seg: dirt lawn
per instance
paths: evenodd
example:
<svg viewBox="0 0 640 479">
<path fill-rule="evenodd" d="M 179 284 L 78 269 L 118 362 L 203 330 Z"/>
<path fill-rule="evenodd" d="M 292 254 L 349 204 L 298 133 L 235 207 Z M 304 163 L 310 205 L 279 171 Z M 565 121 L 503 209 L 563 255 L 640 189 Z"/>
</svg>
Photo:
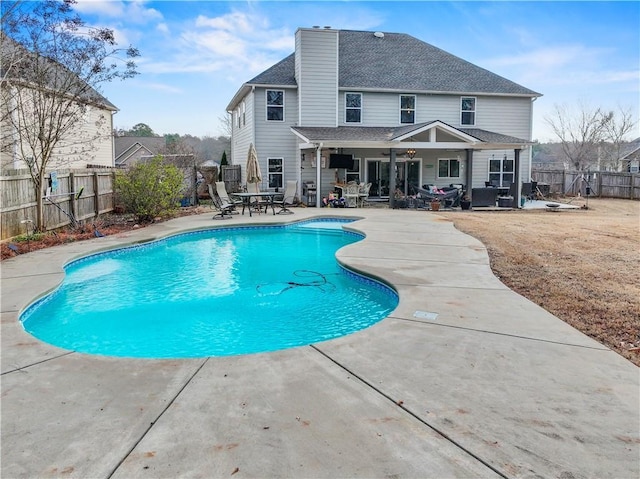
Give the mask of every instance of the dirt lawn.
<svg viewBox="0 0 640 479">
<path fill-rule="evenodd" d="M 640 201 L 589 198 L 588 209 L 549 211 L 544 210 L 439 212 L 452 221 L 458 229 L 473 236 L 483 242 L 488 250 L 493 271 L 506 285 L 581 331 L 617 352 L 640 367 Z M 572 204 L 583 207 L 585 199 L 574 199 Z"/>
</svg>

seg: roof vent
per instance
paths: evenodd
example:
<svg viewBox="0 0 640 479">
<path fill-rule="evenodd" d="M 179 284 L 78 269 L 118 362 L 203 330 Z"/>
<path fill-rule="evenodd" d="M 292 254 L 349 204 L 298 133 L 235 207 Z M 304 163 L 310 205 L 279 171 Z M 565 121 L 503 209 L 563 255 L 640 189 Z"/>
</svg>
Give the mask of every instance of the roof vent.
<svg viewBox="0 0 640 479">
<path fill-rule="evenodd" d="M 384 33 L 382 32 L 376 31 L 375 33 L 374 31 L 374 36 L 378 38 L 384 38 Z"/>
<path fill-rule="evenodd" d="M 324 26 L 324 29 L 331 29 L 331 26 Z"/>
<path fill-rule="evenodd" d="M 315 25 L 311 28 L 315 29 L 319 29 L 321 27 L 319 25 Z"/>
</svg>

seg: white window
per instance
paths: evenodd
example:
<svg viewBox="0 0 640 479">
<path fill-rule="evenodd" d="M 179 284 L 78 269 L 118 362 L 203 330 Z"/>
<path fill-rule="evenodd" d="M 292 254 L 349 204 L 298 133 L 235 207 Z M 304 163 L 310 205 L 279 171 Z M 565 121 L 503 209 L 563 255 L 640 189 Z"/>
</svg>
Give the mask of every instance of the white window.
<svg viewBox="0 0 640 479">
<path fill-rule="evenodd" d="M 352 181 L 356 181 L 354 182 L 360 183 L 360 158 L 354 158 L 353 167 L 346 169 L 346 182 Z"/>
<path fill-rule="evenodd" d="M 515 163 L 513 159 L 508 158 L 505 153 L 502 157 L 497 157 L 493 154 L 489 161 L 489 180 L 491 185 L 501 187 L 509 187 L 514 180 L 514 171 Z"/>
<path fill-rule="evenodd" d="M 244 127 L 246 124 L 246 106 L 244 100 L 241 105 L 242 124 Z"/>
<path fill-rule="evenodd" d="M 362 119 L 362 93 L 345 93 L 345 123 L 361 123 Z"/>
<path fill-rule="evenodd" d="M 267 121 L 284 121 L 284 90 L 267 90 L 266 93 L 267 115 Z"/>
<path fill-rule="evenodd" d="M 449 178 L 460 178 L 460 161 L 457 159 L 438 159 L 438 179 Z"/>
<path fill-rule="evenodd" d="M 239 109 L 234 112 L 234 113 L 236 121 L 237 128 L 240 128 L 241 124 L 241 121 Z"/>
<path fill-rule="evenodd" d="M 268 158 L 268 184 L 269 188 L 282 188 L 283 184 L 283 158 Z"/>
<path fill-rule="evenodd" d="M 461 97 L 461 113 L 460 124 L 467 126 L 475 126 L 476 102 L 476 97 Z"/>
<path fill-rule="evenodd" d="M 416 95 L 400 95 L 400 124 L 411 124 L 415 123 L 415 119 Z"/>
</svg>

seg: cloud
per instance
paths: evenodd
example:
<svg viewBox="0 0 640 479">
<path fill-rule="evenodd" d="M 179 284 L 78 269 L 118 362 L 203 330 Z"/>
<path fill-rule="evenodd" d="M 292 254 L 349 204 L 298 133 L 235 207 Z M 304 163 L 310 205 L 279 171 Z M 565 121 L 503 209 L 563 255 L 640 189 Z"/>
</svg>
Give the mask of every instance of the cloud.
<svg viewBox="0 0 640 479">
<path fill-rule="evenodd" d="M 72 8 L 80 13 L 126 20 L 127 23 L 144 24 L 156 20 L 160 20 L 164 17 L 157 9 L 145 7 L 146 1 L 142 0 L 126 1 L 128 2 L 117 0 L 112 1 L 96 0 L 77 0 L 77 4 Z"/>
<path fill-rule="evenodd" d="M 190 21 L 180 25 L 181 31 L 174 41 L 164 42 L 162 61 L 149 60 L 140 69 L 145 72 L 161 74 L 166 73 L 197 73 L 227 70 L 231 73 L 242 72 L 245 80 L 272 65 L 294 50 L 294 33 L 285 28 L 272 28 L 261 15 L 236 11 L 216 17 L 200 15 Z M 159 56 L 157 51 L 150 54 Z"/>
<path fill-rule="evenodd" d="M 180 88 L 174 86 L 161 83 L 143 83 L 142 86 L 149 89 L 169 93 L 179 94 L 183 94 L 184 90 Z"/>
</svg>

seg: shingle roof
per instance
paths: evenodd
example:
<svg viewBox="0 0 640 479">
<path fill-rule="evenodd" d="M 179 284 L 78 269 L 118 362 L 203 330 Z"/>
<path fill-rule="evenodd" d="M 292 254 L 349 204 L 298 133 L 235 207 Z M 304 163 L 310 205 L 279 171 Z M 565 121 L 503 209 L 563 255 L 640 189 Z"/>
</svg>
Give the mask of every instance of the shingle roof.
<svg viewBox="0 0 640 479">
<path fill-rule="evenodd" d="M 530 141 L 511 136 L 476 128 L 458 128 L 458 130 L 482 141 L 486 143 L 512 143 L 516 144 L 531 143 Z"/>
<path fill-rule="evenodd" d="M 340 71 L 339 86 L 347 88 L 369 88 L 420 91 L 468 93 L 491 93 L 540 96 L 535 92 L 409 35 L 400 33 L 385 33 L 381 39 L 372 32 L 341 30 L 339 34 L 339 59 Z"/>
<path fill-rule="evenodd" d="M 281 85 L 288 85 L 297 86 L 295 78 L 295 54 L 292 54 L 258 75 L 248 82 L 250 84 Z"/>
<path fill-rule="evenodd" d="M 36 84 L 41 83 L 54 90 L 62 85 L 64 89 L 63 93 L 73 94 L 84 101 L 95 104 L 109 110 L 118 111 L 117 107 L 90 85 L 60 63 L 32 52 L 21 44 L 10 37 L 0 32 L 0 57 L 4 60 L 0 62 L 0 78 L 6 81 L 29 85 L 35 81 Z M 11 59 L 20 61 L 6 61 Z"/>
<path fill-rule="evenodd" d="M 166 145 L 166 141 L 164 137 L 147 137 L 125 136 L 116 136 L 114 140 L 115 157 L 116 159 L 136 144 L 143 146 L 153 154 L 156 154 L 162 150 Z"/>
<path fill-rule="evenodd" d="M 339 30 L 339 88 L 415 91 L 471 94 L 478 93 L 532 96 L 540 96 L 540 94 L 409 35 L 400 33 L 385 33 L 382 38 L 367 31 Z M 281 61 L 250 80 L 247 84 L 278 85 L 296 85 L 295 76 L 295 59 L 293 53 Z"/>
<path fill-rule="evenodd" d="M 389 127 L 356 127 L 350 126 L 328 127 L 291 127 L 291 129 L 298 133 L 310 142 L 315 143 L 326 141 L 348 141 L 374 142 L 378 141 L 385 142 L 392 141 L 407 134 L 414 130 L 419 130 L 433 122 L 428 122 L 409 126 Z M 475 138 L 484 143 L 515 144 L 525 144 L 530 142 L 526 140 L 485 130 L 474 128 L 458 128 L 450 127 Z"/>
</svg>

